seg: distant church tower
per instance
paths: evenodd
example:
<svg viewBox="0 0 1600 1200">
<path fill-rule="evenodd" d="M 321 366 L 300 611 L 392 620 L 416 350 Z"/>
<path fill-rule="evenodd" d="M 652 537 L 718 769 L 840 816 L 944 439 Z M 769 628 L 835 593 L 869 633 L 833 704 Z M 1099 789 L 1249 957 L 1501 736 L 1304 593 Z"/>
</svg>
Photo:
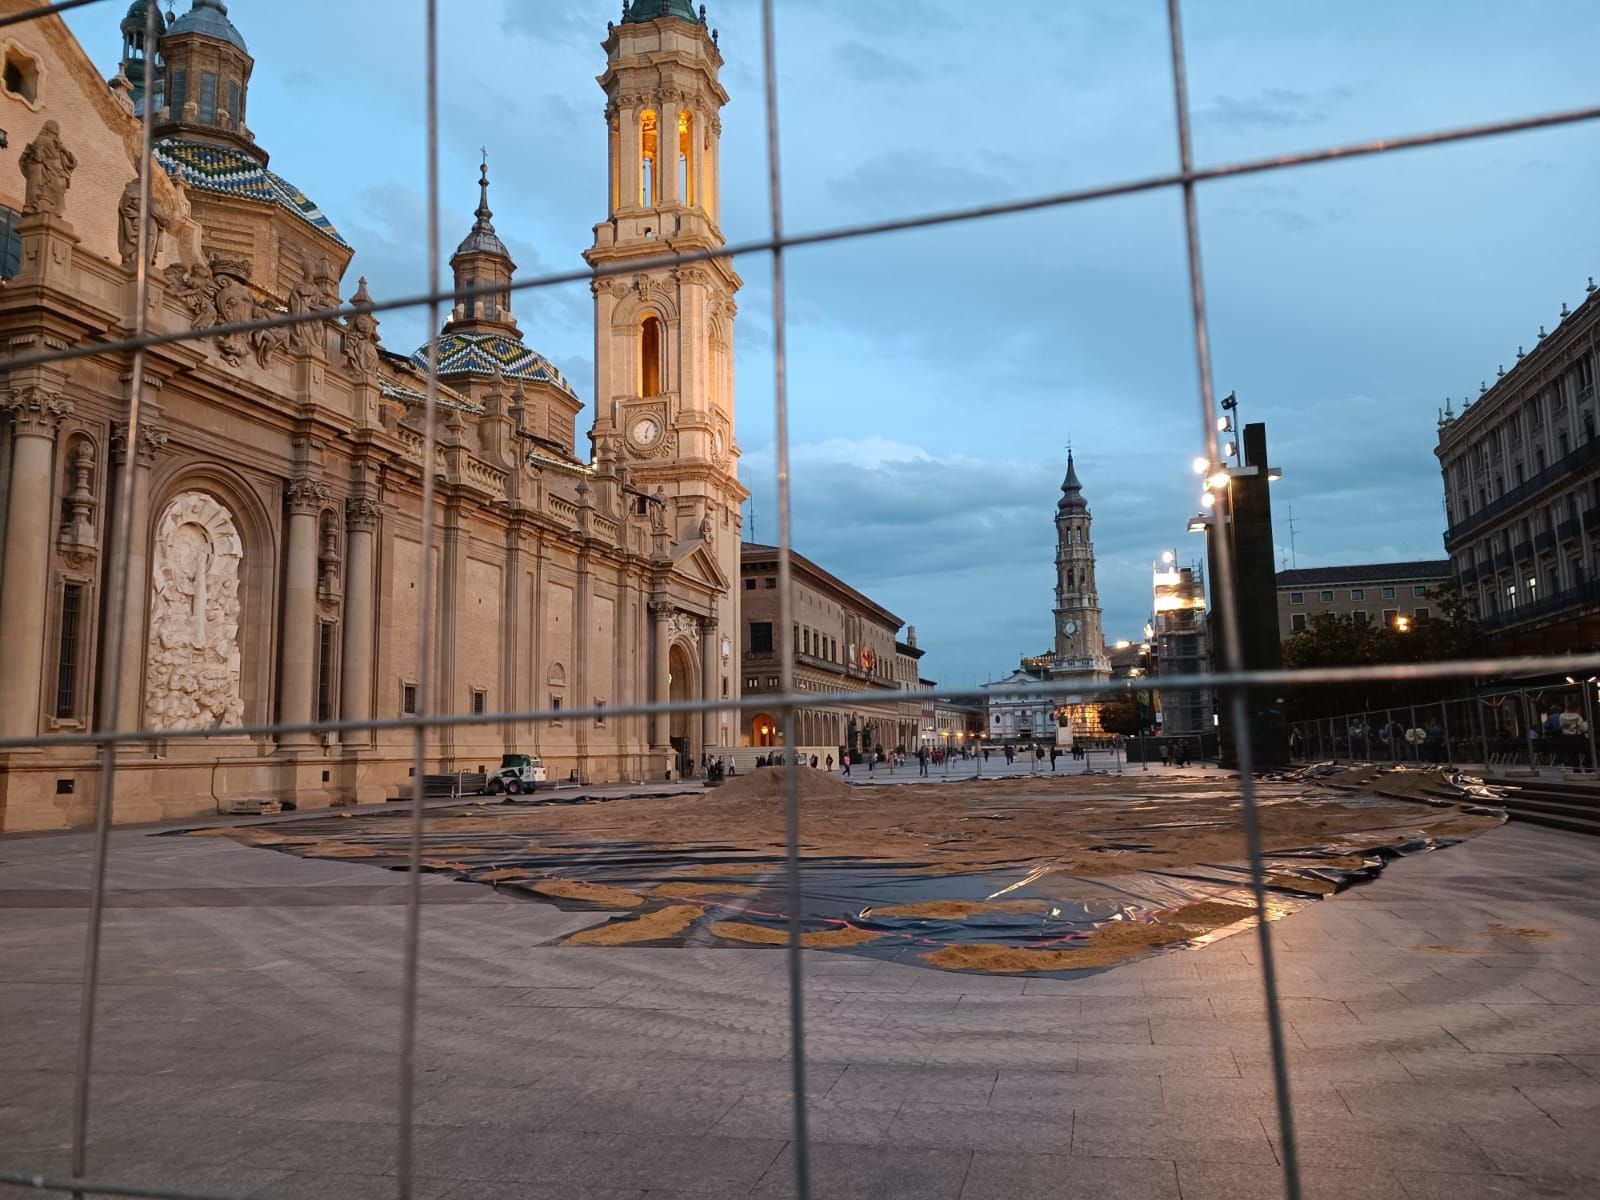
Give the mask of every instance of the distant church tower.
<svg viewBox="0 0 1600 1200">
<path fill-rule="evenodd" d="M 622 274 L 595 281 L 596 370 L 594 439 L 596 459 L 619 458 L 638 489 L 665 493 L 667 530 L 676 545 L 708 533 L 730 589 L 739 583 L 740 506 L 749 493 L 738 483 L 734 425 L 733 328 L 740 279 L 726 259 Z M 713 33 L 688 0 L 632 0 L 604 43 L 609 65 L 598 81 L 606 92 L 610 168 L 607 218 L 595 226 L 595 242 L 585 257 L 592 266 L 611 268 L 673 252 L 718 249 L 725 243 L 719 227 L 719 112 L 729 97 L 717 78 L 723 62 Z M 725 631 L 737 635 L 737 592 L 720 620 Z"/>
<path fill-rule="evenodd" d="M 1051 669 L 1052 678 L 1080 680 L 1087 686 L 1110 679 L 1110 665 L 1106 654 L 1095 580 L 1095 558 L 1091 534 L 1092 520 L 1070 450 L 1067 469 L 1055 520 L 1058 533 L 1056 558 L 1057 580 L 1055 595 L 1055 648 Z"/>
</svg>

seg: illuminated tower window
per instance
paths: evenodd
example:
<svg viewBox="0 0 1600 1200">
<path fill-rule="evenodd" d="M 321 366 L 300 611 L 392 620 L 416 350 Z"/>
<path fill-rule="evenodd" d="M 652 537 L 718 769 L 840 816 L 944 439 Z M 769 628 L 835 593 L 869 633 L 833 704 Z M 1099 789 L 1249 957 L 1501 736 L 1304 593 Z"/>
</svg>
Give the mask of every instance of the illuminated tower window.
<svg viewBox="0 0 1600 1200">
<path fill-rule="evenodd" d="M 693 169 L 692 119 L 689 110 L 681 110 L 678 115 L 678 163 L 681 181 L 682 202 L 687 205 L 695 204 Z"/>
<path fill-rule="evenodd" d="M 654 396 L 662 394 L 663 366 L 662 362 L 664 341 L 661 321 L 656 316 L 647 316 L 641 324 L 641 361 L 640 394 L 644 396 Z"/>
<path fill-rule="evenodd" d="M 641 174 L 640 205 L 646 207 L 653 207 L 657 202 L 659 162 L 658 156 L 659 146 L 657 114 L 652 110 L 646 110 L 641 116 Z"/>
<path fill-rule="evenodd" d="M 621 204 L 621 136 L 620 121 L 614 117 L 609 122 L 610 211 L 614 214 Z"/>
</svg>

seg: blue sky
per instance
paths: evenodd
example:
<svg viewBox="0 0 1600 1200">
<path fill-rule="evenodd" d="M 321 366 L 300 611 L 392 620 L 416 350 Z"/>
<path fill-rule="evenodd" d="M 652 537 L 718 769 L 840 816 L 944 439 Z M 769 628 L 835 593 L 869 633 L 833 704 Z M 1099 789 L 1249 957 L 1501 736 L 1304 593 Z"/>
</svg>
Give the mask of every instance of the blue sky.
<svg viewBox="0 0 1600 1200">
<path fill-rule="evenodd" d="M 1201 438 L 1178 195 L 1164 193 L 791 252 L 788 259 L 796 546 L 917 626 L 931 676 L 956 685 L 996 677 L 1049 643 L 1054 511 L 1070 437 L 1093 514 L 1107 637 L 1136 635 L 1149 609 L 1149 565 L 1166 547 L 1198 559 L 1202 548 L 1183 528 L 1199 497 L 1189 465 Z M 1585 125 L 1205 185 L 1200 204 L 1218 392 L 1237 391 L 1246 420 L 1264 420 L 1284 479 L 1274 489 L 1277 540 L 1287 555 L 1292 504 L 1299 566 L 1441 556 L 1442 500 L 1433 448 L 1438 407 L 1477 390 L 1600 272 L 1600 230 L 1592 215 L 1600 172 L 1600 127 Z M 958 0 L 777 0 L 785 223 L 797 231 L 1170 171 L 1176 159 L 1162 0 L 1089 0 L 1052 4 Z M 1184 6 L 1198 162 L 1207 164 L 1595 103 L 1600 34 L 1591 1 L 1284 4 L 1270 0 L 1196 0 Z M 379 297 L 422 291 L 425 276 L 421 7 L 406 0 L 232 0 L 230 11 L 256 58 L 249 122 L 278 170 L 319 202 L 359 251 L 354 265 Z M 620 5 L 582 0 L 447 0 L 441 39 L 443 234 L 446 255 L 471 224 L 479 146 L 489 149 L 496 224 L 525 274 L 578 267 L 606 195 L 600 41 Z M 733 242 L 767 234 L 758 5 L 725 0 L 710 7 L 724 56 L 723 231 Z M 760 539 L 774 539 L 770 267 L 759 258 L 736 263 L 746 282 L 736 334 L 738 431 Z M 593 343 L 587 286 L 518 294 L 514 305 L 529 342 L 560 364 L 586 399 L 592 391 Z M 98 62 L 114 70 L 123 4 L 105 3 L 67 18 Z M 386 344 L 408 350 L 424 338 L 421 314 L 393 313 L 382 324 Z"/>
</svg>

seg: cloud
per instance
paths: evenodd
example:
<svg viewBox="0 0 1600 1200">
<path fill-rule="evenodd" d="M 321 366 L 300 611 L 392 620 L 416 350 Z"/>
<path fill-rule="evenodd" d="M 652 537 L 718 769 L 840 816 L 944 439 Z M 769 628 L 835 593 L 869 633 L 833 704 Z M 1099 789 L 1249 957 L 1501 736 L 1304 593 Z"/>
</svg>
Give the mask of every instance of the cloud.
<svg viewBox="0 0 1600 1200">
<path fill-rule="evenodd" d="M 867 85 L 903 84 L 922 80 L 922 73 L 911 62 L 901 58 L 892 58 L 877 47 L 861 41 L 850 41 L 839 45 L 833 52 L 834 62 L 844 75 Z"/>
<path fill-rule="evenodd" d="M 1195 114 L 1197 122 L 1246 129 L 1290 128 L 1317 125 L 1327 120 L 1331 110 L 1352 94 L 1346 87 L 1331 88 L 1312 93 L 1273 86 L 1248 95 L 1218 94 Z"/>
</svg>

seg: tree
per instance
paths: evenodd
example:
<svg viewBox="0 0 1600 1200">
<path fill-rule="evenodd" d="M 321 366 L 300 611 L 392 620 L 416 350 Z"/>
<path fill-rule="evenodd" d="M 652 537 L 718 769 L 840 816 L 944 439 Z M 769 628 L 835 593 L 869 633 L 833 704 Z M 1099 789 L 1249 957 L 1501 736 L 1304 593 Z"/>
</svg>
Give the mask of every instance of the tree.
<svg viewBox="0 0 1600 1200">
<path fill-rule="evenodd" d="M 1108 733 L 1135 736 L 1140 733 L 1140 720 L 1139 707 L 1135 696 L 1129 692 L 1102 703 L 1099 714 L 1101 728 Z"/>
</svg>

